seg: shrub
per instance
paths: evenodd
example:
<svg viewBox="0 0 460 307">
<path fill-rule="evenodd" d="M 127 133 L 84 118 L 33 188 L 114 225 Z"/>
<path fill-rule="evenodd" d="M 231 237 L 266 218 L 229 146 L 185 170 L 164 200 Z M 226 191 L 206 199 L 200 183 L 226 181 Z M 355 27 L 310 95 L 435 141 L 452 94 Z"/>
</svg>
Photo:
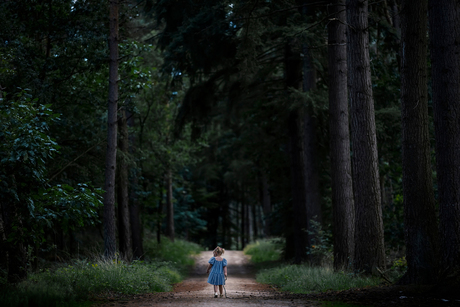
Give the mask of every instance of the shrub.
<svg viewBox="0 0 460 307">
<path fill-rule="evenodd" d="M 251 256 L 251 262 L 258 263 L 270 261 L 275 261 L 279 260 L 281 256 L 283 243 L 282 243 L 281 239 L 262 239 L 264 240 L 259 240 L 254 243 L 247 245 L 244 249 L 244 253 Z"/>
</svg>

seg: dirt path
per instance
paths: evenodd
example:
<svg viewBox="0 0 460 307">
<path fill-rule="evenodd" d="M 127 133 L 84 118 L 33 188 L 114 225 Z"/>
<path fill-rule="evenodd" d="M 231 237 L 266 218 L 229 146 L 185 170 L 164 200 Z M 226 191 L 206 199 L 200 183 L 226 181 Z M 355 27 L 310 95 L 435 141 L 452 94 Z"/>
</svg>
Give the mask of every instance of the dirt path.
<svg viewBox="0 0 460 307">
<path fill-rule="evenodd" d="M 227 294 L 228 298 L 213 298 L 213 287 L 207 283 L 206 269 L 208 261 L 212 256 L 212 251 L 207 252 L 202 252 L 197 258 L 195 267 L 190 277 L 175 286 L 173 292 L 163 293 L 158 293 L 140 297 L 132 300 L 112 302 L 102 306 L 119 306 L 136 307 L 159 306 L 177 307 L 182 306 L 189 307 L 214 306 L 225 307 L 250 306 L 282 307 L 286 306 L 293 307 L 306 307 L 321 306 L 320 302 L 301 299 L 288 299 L 284 298 L 268 286 L 260 284 L 255 281 L 255 277 L 247 258 L 241 251 L 226 251 L 224 255 L 228 262 L 228 279 L 226 285 Z"/>
</svg>

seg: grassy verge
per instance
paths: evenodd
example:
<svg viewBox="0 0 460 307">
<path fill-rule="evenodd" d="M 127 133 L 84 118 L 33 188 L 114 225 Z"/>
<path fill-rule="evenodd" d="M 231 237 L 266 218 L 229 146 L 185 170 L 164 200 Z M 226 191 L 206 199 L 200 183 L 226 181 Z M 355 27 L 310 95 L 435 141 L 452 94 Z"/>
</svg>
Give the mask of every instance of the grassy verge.
<svg viewBox="0 0 460 307">
<path fill-rule="evenodd" d="M 77 306 L 81 307 L 92 306 L 90 300 L 122 297 L 128 295 L 169 291 L 174 283 L 181 282 L 182 276 L 181 271 L 193 264 L 193 259 L 189 256 L 200 251 L 199 245 L 180 240 L 173 242 L 165 240 L 160 245 L 152 244 L 146 246 L 146 261 L 135 261 L 129 264 L 117 260 L 107 261 L 103 259 L 83 260 L 74 260 L 71 265 L 67 265 L 51 270 L 47 269 L 37 273 L 30 274 L 27 280 L 15 286 L 9 285 L 2 282 L 0 290 L 0 302 L 2 307 L 31 306 L 45 306 L 49 307 L 60 306 Z"/>
<path fill-rule="evenodd" d="M 281 257 L 283 242 L 281 239 L 262 239 L 248 245 L 243 250 L 246 255 L 250 255 L 252 263 L 262 263 L 267 262 L 278 261 Z"/>
<path fill-rule="evenodd" d="M 244 250 L 245 254 L 251 255 L 251 260 L 259 270 L 256 278 L 258 282 L 274 285 L 281 290 L 296 293 L 308 293 L 321 292 L 329 290 L 342 290 L 370 286 L 375 286 L 381 284 L 382 280 L 378 278 L 361 275 L 352 274 L 348 274 L 344 272 L 335 272 L 331 267 L 314 267 L 307 265 L 291 265 L 280 262 L 283 243 L 281 239 L 270 239 L 266 240 L 261 240 L 248 245 Z"/>
<path fill-rule="evenodd" d="M 319 267 L 312 267 L 308 265 L 283 265 L 278 267 L 260 271 L 257 275 L 257 281 L 263 283 L 274 285 L 284 291 L 296 293 L 306 293 L 321 292 L 329 290 L 343 290 L 353 288 L 357 288 L 369 286 L 377 286 L 383 281 L 379 278 L 336 272 L 331 268 Z"/>
</svg>

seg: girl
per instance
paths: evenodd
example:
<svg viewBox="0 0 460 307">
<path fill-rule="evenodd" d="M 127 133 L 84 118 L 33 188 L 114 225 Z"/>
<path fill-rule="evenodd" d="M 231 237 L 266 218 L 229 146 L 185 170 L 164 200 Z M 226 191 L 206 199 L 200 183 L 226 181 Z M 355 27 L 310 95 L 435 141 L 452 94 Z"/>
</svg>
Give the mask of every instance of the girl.
<svg viewBox="0 0 460 307">
<path fill-rule="evenodd" d="M 217 289 L 219 285 L 220 298 L 223 296 L 223 285 L 225 284 L 225 280 L 227 276 L 227 260 L 221 257 L 224 254 L 225 250 L 219 246 L 214 249 L 213 253 L 213 257 L 209 260 L 209 265 L 208 265 L 206 273 L 210 273 L 207 282 L 214 285 L 214 297 L 217 298 L 218 296 Z"/>
</svg>

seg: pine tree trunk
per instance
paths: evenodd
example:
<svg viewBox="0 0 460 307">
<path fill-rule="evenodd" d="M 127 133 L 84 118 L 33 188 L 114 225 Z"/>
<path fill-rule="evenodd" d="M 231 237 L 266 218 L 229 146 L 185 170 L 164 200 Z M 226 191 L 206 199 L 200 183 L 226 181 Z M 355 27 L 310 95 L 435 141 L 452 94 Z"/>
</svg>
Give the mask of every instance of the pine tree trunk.
<svg viewBox="0 0 460 307">
<path fill-rule="evenodd" d="M 293 222 L 291 226 L 293 228 L 291 234 L 293 239 L 286 242 L 293 242 L 293 249 L 287 247 L 286 251 L 294 251 L 293 255 L 286 254 L 287 257 L 294 257 L 294 262 L 298 264 L 307 259 L 306 249 L 308 240 L 308 236 L 305 230 L 308 229 L 307 206 L 306 175 L 305 170 L 306 164 L 305 141 L 305 110 L 302 108 L 296 108 L 290 112 L 288 123 L 289 147 L 291 176 L 292 208 Z M 290 88 L 298 90 L 302 89 L 302 62 L 299 51 L 294 51 L 293 42 L 288 42 L 285 46 L 285 70 L 287 94 Z"/>
<path fill-rule="evenodd" d="M 439 242 L 432 177 L 428 111 L 427 68 L 427 20 L 428 0 L 421 0 L 417 2 L 409 0 L 402 0 L 401 21 L 402 44 L 401 53 L 401 94 L 402 116 L 402 151 L 403 173 L 404 223 L 405 228 L 407 271 L 401 282 L 411 284 L 432 284 L 438 272 Z"/>
<path fill-rule="evenodd" d="M 129 139 L 127 122 L 125 110 L 121 110 L 122 116 L 119 121 L 120 127 L 120 131 L 119 148 L 122 155 L 119 159 L 118 167 L 119 181 L 117 185 L 118 191 L 118 226 L 119 248 L 122 259 L 129 262 L 132 260 L 131 227 L 130 223 L 129 202 L 129 185 L 128 166 L 127 160 L 129 148 Z"/>
<path fill-rule="evenodd" d="M 105 172 L 104 202 L 104 238 L 105 256 L 110 259 L 115 257 L 116 250 L 115 203 L 115 186 L 116 164 L 117 138 L 117 125 L 118 91 L 118 12 L 119 0 L 112 0 L 110 3 L 110 25 L 109 48 L 110 55 L 109 68 L 109 94 L 108 111 L 107 146 Z"/>
<path fill-rule="evenodd" d="M 350 104 L 351 126 L 353 186 L 354 191 L 355 213 L 355 243 L 354 266 L 355 270 L 370 272 L 375 272 L 375 268 L 385 268 L 383 225 L 381 206 L 377 147 L 374 106 L 370 68 L 368 22 L 368 1 L 356 0 L 347 0 L 347 18 L 349 27 L 348 36 L 348 83 Z"/>
<path fill-rule="evenodd" d="M 167 192 L 166 203 L 166 234 L 171 241 L 174 242 L 175 237 L 174 216 L 173 190 L 172 183 L 172 173 L 171 169 L 168 169 L 166 176 L 166 188 Z"/>
<path fill-rule="evenodd" d="M 264 171 L 261 171 L 259 177 L 259 181 L 260 181 L 259 185 L 260 189 L 260 198 L 263 210 L 264 222 L 264 236 L 266 237 L 270 237 L 271 233 L 271 212 L 272 212 L 270 195 L 267 177 Z"/>
<path fill-rule="evenodd" d="M 431 47 L 432 79 L 432 96 L 435 128 L 437 172 L 440 215 L 439 213 L 442 259 L 443 269 L 459 268 L 460 264 L 460 152 L 460 58 L 460 3 L 456 0 L 448 0 L 434 1 L 430 0 L 429 5 L 429 16 Z"/>
<path fill-rule="evenodd" d="M 332 198 L 334 234 L 334 269 L 339 270 L 349 268 L 352 263 L 354 251 L 354 209 L 350 146 L 349 119 L 347 89 L 347 84 L 346 21 L 345 0 L 335 0 L 331 8 L 331 13 L 335 13 L 332 18 L 338 19 L 330 21 L 328 31 L 329 96 L 330 146 Z"/>
<path fill-rule="evenodd" d="M 142 236 L 142 227 L 139 214 L 139 204 L 137 192 L 138 186 L 138 177 L 137 172 L 139 171 L 135 168 L 132 168 L 132 182 L 131 187 L 129 190 L 129 195 L 130 202 L 129 211 L 131 231 L 132 241 L 132 251 L 133 259 L 140 260 L 144 258 L 144 254 Z M 135 139 L 134 134 L 129 135 L 130 150 L 131 154 L 134 154 L 136 150 Z M 129 127 L 134 127 L 134 118 L 128 111 L 126 115 L 128 117 L 127 122 Z"/>
</svg>

